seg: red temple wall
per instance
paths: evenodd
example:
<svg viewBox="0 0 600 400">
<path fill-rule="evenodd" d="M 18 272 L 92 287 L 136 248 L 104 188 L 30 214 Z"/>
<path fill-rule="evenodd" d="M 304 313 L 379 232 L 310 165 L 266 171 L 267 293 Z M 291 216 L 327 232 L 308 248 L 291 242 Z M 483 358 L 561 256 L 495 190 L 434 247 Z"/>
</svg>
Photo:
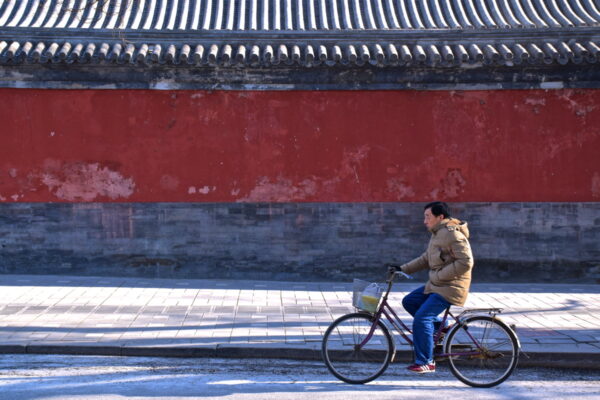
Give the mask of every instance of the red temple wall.
<svg viewBox="0 0 600 400">
<path fill-rule="evenodd" d="M 85 201 L 156 202 L 350 202 L 425 201 L 438 198 L 454 202 L 554 201 L 559 202 L 600 201 L 600 90 L 446 91 L 212 91 L 64 90 L 0 89 L 0 202 L 78 202 Z"/>
</svg>

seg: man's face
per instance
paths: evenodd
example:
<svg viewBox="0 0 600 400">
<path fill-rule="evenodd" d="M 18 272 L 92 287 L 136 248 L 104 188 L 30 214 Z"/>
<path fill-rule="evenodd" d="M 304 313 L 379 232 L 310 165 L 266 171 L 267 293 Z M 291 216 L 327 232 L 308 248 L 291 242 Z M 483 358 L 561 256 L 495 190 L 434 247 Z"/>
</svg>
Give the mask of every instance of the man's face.
<svg viewBox="0 0 600 400">
<path fill-rule="evenodd" d="M 428 229 L 431 229 L 436 226 L 439 222 L 443 220 L 444 218 L 443 214 L 436 216 L 433 215 L 430 208 L 429 208 L 424 211 L 424 223 Z"/>
</svg>

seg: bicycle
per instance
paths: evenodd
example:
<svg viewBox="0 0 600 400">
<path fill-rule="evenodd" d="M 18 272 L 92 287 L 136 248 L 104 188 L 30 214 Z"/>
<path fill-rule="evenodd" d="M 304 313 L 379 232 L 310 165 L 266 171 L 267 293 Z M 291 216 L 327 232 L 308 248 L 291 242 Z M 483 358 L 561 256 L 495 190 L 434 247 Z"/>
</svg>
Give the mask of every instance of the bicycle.
<svg viewBox="0 0 600 400">
<path fill-rule="evenodd" d="M 437 361 L 447 360 L 453 375 L 462 382 L 473 387 L 490 388 L 503 382 L 513 373 L 518 361 L 520 349 L 520 343 L 514 331 L 497 317 L 502 309 L 492 308 L 466 309 L 455 316 L 448 307 L 444 312 L 441 325 L 434 334 L 435 357 Z M 353 384 L 363 384 L 371 381 L 383 374 L 395 357 L 396 344 L 388 325 L 394 328 L 412 348 L 413 342 L 408 335 L 413 333 L 400 319 L 388 302 L 388 297 L 392 288 L 394 277 L 400 275 L 408 279 L 413 279 L 399 270 L 386 280 L 387 288 L 374 312 L 361 311 L 345 315 L 337 319 L 329 326 L 324 335 L 322 345 L 322 354 L 324 362 L 331 373 L 342 381 Z M 455 322 L 449 328 L 444 328 L 449 317 Z"/>
</svg>

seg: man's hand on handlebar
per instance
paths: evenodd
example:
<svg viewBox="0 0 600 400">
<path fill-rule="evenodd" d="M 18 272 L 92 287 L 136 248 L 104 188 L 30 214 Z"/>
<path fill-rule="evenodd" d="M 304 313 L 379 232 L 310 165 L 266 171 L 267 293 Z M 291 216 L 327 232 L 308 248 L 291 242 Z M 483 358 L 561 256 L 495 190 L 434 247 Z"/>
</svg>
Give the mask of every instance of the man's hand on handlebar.
<svg viewBox="0 0 600 400">
<path fill-rule="evenodd" d="M 390 281 L 393 280 L 394 276 L 395 276 L 396 272 L 400 271 L 400 267 L 397 265 L 388 263 L 384 265 L 388 268 L 387 269 L 386 281 Z"/>
<path fill-rule="evenodd" d="M 388 270 L 389 272 L 393 272 L 401 270 L 400 266 L 396 264 L 388 263 L 386 263 L 385 266 Z"/>
<path fill-rule="evenodd" d="M 386 280 L 387 282 L 391 282 L 394 278 L 396 274 L 402 275 L 404 277 L 408 279 L 412 279 L 413 278 L 402 271 L 399 265 L 388 263 L 384 265 L 387 267 L 387 273 Z"/>
</svg>

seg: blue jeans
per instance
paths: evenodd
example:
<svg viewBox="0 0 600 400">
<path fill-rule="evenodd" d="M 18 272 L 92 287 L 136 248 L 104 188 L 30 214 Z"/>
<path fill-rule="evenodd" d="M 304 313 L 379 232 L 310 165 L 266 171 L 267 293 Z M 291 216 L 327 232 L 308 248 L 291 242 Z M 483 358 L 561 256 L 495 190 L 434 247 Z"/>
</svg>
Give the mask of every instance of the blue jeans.
<svg viewBox="0 0 600 400">
<path fill-rule="evenodd" d="M 413 326 L 413 337 L 415 357 L 415 363 L 419 365 L 425 365 L 433 362 L 433 335 L 436 329 L 440 327 L 441 321 L 439 314 L 452 305 L 441 296 L 435 293 L 428 294 L 424 294 L 424 285 L 405 296 L 402 301 L 403 306 L 407 312 L 414 317 Z"/>
</svg>

